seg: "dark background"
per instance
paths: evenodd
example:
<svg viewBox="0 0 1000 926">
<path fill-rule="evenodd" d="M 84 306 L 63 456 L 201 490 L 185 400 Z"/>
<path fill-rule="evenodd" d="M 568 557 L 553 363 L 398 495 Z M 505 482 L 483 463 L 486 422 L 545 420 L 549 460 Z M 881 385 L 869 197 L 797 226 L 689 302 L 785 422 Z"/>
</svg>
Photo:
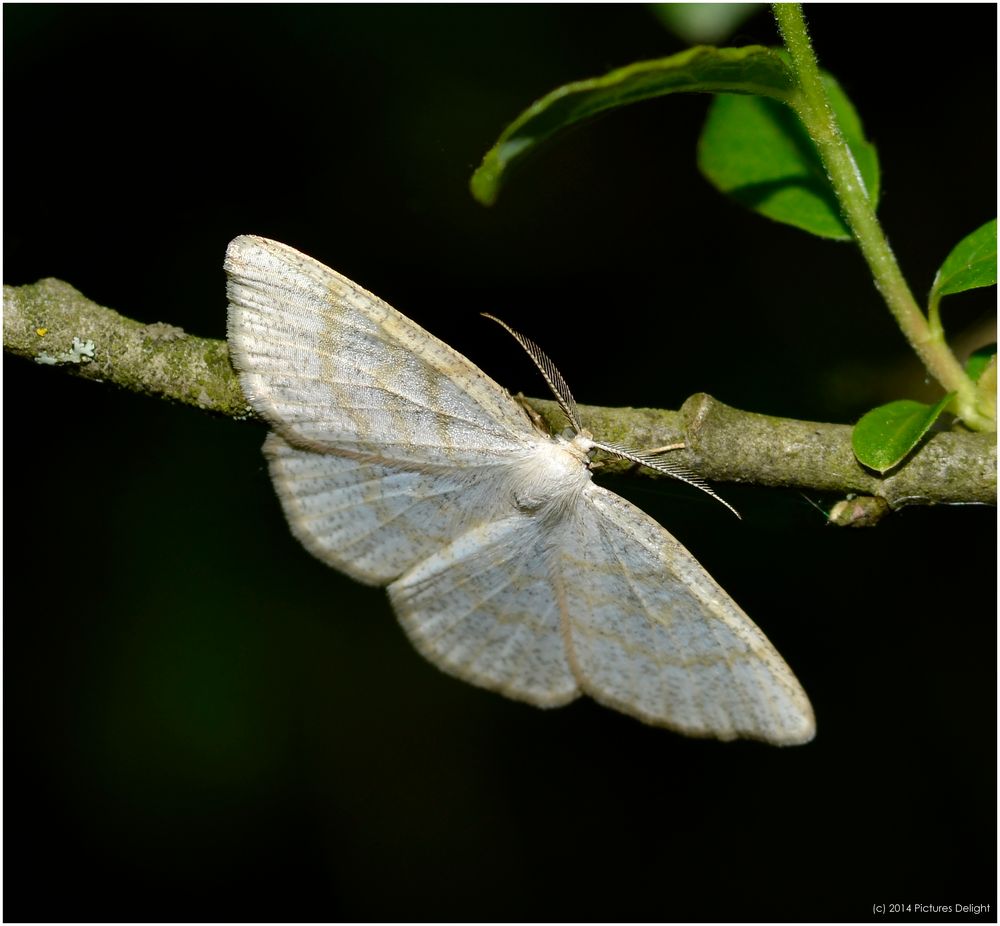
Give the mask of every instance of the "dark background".
<svg viewBox="0 0 1000 926">
<path fill-rule="evenodd" d="M 669 527 L 762 627 L 799 675 L 817 710 L 819 737 L 804 748 L 694 741 L 640 724 L 587 701 L 544 713 L 450 679 L 419 658 L 398 628 L 382 591 L 354 584 L 308 556 L 288 533 L 258 452 L 263 430 L 135 396 L 5 356 L 5 919 L 870 920 L 874 903 L 989 904 L 996 920 L 995 512 L 973 508 L 903 510 L 872 531 L 836 531 L 815 508 L 835 498 L 721 485 L 744 521 L 688 488 L 636 480 L 613 484 Z M 54 275 L 130 317 L 224 336 L 223 250 L 239 232 L 285 240 L 349 275 L 448 341 L 512 390 L 544 391 L 528 361 L 477 313 L 496 312 L 551 353 L 582 403 L 675 406 L 698 390 L 745 409 L 845 423 L 888 398 L 933 396 L 853 249 L 766 221 L 721 198 L 698 176 L 693 154 L 706 97 L 676 96 L 609 115 L 561 137 L 524 165 L 490 211 L 468 196 L 467 178 L 506 122 L 554 85 L 685 47 L 644 6 L 4 7 L 4 283 L 19 284 Z M 818 54 L 858 106 L 884 165 L 883 221 L 916 293 L 923 294 L 951 245 L 995 214 L 995 6 L 807 6 Z M 947 299 L 949 330 L 969 331 L 993 311 L 992 290 Z M 728 44 L 778 41 L 763 8 Z"/>
</svg>

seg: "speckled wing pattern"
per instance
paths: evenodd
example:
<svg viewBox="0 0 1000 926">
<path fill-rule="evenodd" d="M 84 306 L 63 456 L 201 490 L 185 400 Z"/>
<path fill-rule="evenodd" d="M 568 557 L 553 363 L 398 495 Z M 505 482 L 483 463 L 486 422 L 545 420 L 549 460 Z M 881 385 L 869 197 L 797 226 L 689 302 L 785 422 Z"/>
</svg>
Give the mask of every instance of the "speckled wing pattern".
<svg viewBox="0 0 1000 926">
<path fill-rule="evenodd" d="M 245 236 L 234 239 L 227 252 L 230 352 L 249 402 L 284 439 L 306 450 L 368 453 L 403 463 L 461 465 L 495 461 L 500 456 L 521 450 L 529 428 L 526 415 L 504 390 L 462 356 L 380 300 L 341 275 L 289 247 L 264 239 Z"/>
<path fill-rule="evenodd" d="M 815 732 L 811 707 L 796 678 L 762 633 L 680 544 L 642 511 L 591 481 L 585 449 L 595 444 L 583 431 L 573 442 L 541 434 L 510 395 L 465 358 L 347 278 L 283 244 L 241 235 L 228 248 L 229 340 L 232 359 L 250 404 L 273 428 L 263 448 L 291 530 L 315 556 L 362 582 L 385 586 L 402 625 L 417 649 L 441 669 L 470 682 L 539 706 L 563 705 L 582 693 L 642 720 L 692 735 L 754 738 L 781 744 L 807 742 Z"/>
<path fill-rule="evenodd" d="M 390 585 L 387 591 L 402 624 L 417 649 L 441 668 L 467 681 L 540 706 L 558 706 L 573 700 L 581 691 L 567 659 L 559 599 L 552 579 L 545 535 L 536 517 L 516 512 L 466 531 Z"/>
<path fill-rule="evenodd" d="M 811 740 L 815 727 L 811 705 L 800 684 L 768 639 L 687 550 L 649 516 L 619 496 L 591 482 L 576 519 L 568 524 L 559 546 L 564 565 L 560 572 L 566 609 L 570 615 L 569 656 L 584 691 L 603 704 L 690 735 L 733 739 L 742 737 L 763 739 L 783 745 Z"/>
</svg>

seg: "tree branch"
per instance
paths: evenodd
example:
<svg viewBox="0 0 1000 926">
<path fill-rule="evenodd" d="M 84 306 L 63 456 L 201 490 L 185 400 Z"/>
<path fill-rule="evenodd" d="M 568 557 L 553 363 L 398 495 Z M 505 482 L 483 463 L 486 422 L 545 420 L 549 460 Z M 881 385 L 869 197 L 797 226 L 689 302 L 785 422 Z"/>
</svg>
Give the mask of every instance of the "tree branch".
<svg viewBox="0 0 1000 926">
<path fill-rule="evenodd" d="M 182 329 L 165 324 L 144 325 L 92 302 L 67 283 L 51 278 L 20 287 L 4 286 L 4 350 L 40 363 L 56 365 L 77 376 L 115 384 L 131 391 L 197 407 L 210 412 L 234 418 L 253 417 L 230 364 L 226 341 L 189 336 Z"/>
<path fill-rule="evenodd" d="M 851 450 L 850 426 L 793 420 L 739 411 L 700 393 L 689 398 L 680 411 L 579 406 L 583 424 L 603 440 L 643 449 L 684 441 L 687 445 L 685 465 L 710 480 L 740 482 L 872 497 L 836 507 L 833 517 L 840 524 L 872 524 L 885 510 L 911 504 L 996 504 L 996 439 L 991 433 L 936 432 L 898 469 L 883 478 L 859 466 Z M 86 377 L 238 420 L 259 420 L 244 399 L 224 341 L 195 337 L 167 324 L 142 325 L 94 303 L 63 281 L 49 279 L 21 287 L 4 286 L 4 351 Z M 526 398 L 555 432 L 566 424 L 557 402 Z M 628 470 L 629 465 L 608 460 L 604 471 Z"/>
</svg>

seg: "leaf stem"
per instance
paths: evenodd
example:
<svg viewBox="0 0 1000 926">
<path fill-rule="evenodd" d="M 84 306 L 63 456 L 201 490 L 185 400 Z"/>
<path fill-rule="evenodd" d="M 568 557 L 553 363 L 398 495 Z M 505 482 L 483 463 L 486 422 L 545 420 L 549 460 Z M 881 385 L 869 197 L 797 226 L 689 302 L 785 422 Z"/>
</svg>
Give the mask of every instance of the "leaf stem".
<svg viewBox="0 0 1000 926">
<path fill-rule="evenodd" d="M 931 326 L 919 307 L 903 275 L 875 213 L 860 173 L 830 106 L 803 16 L 801 3 L 772 3 L 780 32 L 790 55 L 798 86 L 791 103 L 817 147 L 846 220 L 871 270 L 876 285 L 905 336 L 927 369 L 947 392 L 956 392 L 955 409 L 964 422 L 976 430 L 995 430 L 996 422 L 980 410 L 976 387 L 946 343 L 940 324 Z"/>
</svg>

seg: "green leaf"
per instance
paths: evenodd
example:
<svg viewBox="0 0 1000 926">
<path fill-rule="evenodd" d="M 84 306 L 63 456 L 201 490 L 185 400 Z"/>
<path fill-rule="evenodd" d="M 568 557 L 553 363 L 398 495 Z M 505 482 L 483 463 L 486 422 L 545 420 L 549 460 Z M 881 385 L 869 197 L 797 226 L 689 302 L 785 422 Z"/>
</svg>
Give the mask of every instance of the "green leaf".
<svg viewBox="0 0 1000 926">
<path fill-rule="evenodd" d="M 678 2 L 651 4 L 651 9 L 664 25 L 687 43 L 714 43 L 725 39 L 742 23 L 764 5 L 760 3 L 717 3 Z"/>
<path fill-rule="evenodd" d="M 994 218 L 963 239 L 955 246 L 937 272 L 931 291 L 931 301 L 934 302 L 943 295 L 952 294 L 976 288 L 995 285 L 997 281 L 997 222 Z"/>
<path fill-rule="evenodd" d="M 772 219 L 830 239 L 848 240 L 852 237 L 815 146 L 792 109 L 771 99 L 722 95 L 713 101 L 699 143 L 698 166 L 711 183 L 740 203 Z M 831 75 L 822 75 L 831 104 L 873 203 L 877 208 L 880 184 L 879 164 L 875 147 L 865 139 L 862 125 L 854 107 Z"/>
<path fill-rule="evenodd" d="M 954 393 L 949 393 L 933 406 L 910 400 L 898 400 L 876 408 L 865 414 L 855 426 L 852 433 L 852 445 L 855 456 L 866 467 L 884 473 L 895 466 L 910 453 L 954 397 Z"/>
<path fill-rule="evenodd" d="M 974 382 L 978 382 L 983 373 L 996 355 L 996 344 L 991 344 L 978 349 L 971 354 L 967 360 L 965 366 L 965 371 L 969 377 Z"/>
<path fill-rule="evenodd" d="M 494 203 L 505 175 L 511 165 L 557 132 L 604 111 L 677 92 L 721 92 L 759 94 L 778 99 L 788 99 L 794 86 L 790 69 L 776 52 L 763 46 L 724 48 L 697 46 L 666 58 L 632 64 L 599 77 L 567 84 L 557 88 L 522 112 L 503 132 L 497 142 L 486 155 L 470 181 L 472 195 L 485 206 Z"/>
</svg>

